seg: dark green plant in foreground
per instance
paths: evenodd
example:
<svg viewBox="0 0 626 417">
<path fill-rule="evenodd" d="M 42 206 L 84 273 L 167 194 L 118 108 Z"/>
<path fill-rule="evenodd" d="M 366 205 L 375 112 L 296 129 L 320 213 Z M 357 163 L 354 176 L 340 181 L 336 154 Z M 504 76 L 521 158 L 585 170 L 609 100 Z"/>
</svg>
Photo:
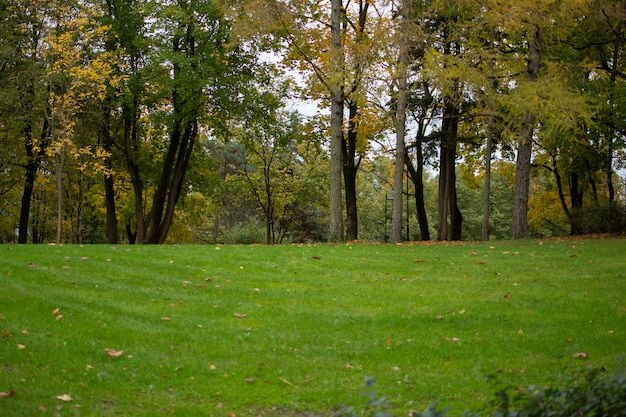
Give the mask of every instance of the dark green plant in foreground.
<svg viewBox="0 0 626 417">
<path fill-rule="evenodd" d="M 385 397 L 380 397 L 372 388 L 375 382 L 374 378 L 370 376 L 365 378 L 365 383 L 367 390 L 364 394 L 368 399 L 366 403 L 366 409 L 363 411 L 372 417 L 393 417 L 393 415 L 387 411 L 385 411 L 388 406 L 388 403 Z M 364 414 L 355 413 L 355 407 L 350 407 L 343 405 L 335 414 L 336 417 L 357 417 Z"/>
<path fill-rule="evenodd" d="M 609 417 L 626 416 L 626 378 L 622 375 L 606 376 L 601 374 L 601 370 L 592 370 L 582 380 L 571 383 L 569 387 L 561 389 L 530 386 L 524 391 L 511 398 L 505 391 L 499 391 L 498 409 L 491 414 L 495 417 L 539 417 L 552 416 L 556 417 L 583 416 L 587 417 L 594 416 L 604 416 Z"/>
<path fill-rule="evenodd" d="M 497 392 L 496 399 L 483 410 L 478 412 L 464 412 L 462 417 L 477 417 L 481 416 L 500 417 L 601 417 L 617 417 L 626 416 L 626 378 L 622 375 L 607 376 L 600 370 L 593 370 L 579 380 L 575 380 L 564 389 L 530 386 L 526 389 L 511 396 L 504 390 Z M 336 417 L 354 417 L 366 415 L 373 417 L 392 417 L 391 413 L 385 410 L 388 406 L 385 397 L 379 397 L 371 388 L 374 383 L 373 378 L 367 377 L 366 384 L 368 390 L 365 394 L 368 398 L 365 409 L 358 414 L 353 407 L 343 407 L 336 413 Z M 447 417 L 449 407 L 438 411 L 436 402 L 423 412 L 411 412 L 408 417 Z"/>
</svg>

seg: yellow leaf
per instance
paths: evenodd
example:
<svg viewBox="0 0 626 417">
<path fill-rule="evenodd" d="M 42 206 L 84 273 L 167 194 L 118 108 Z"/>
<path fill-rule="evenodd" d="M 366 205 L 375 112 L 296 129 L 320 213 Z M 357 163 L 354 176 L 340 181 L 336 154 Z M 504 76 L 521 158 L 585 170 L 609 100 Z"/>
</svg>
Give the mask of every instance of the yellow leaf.
<svg viewBox="0 0 626 417">
<path fill-rule="evenodd" d="M 72 401 L 72 399 L 70 395 L 68 394 L 62 394 L 64 395 L 56 396 L 57 399 L 61 401 L 66 402 Z"/>
</svg>

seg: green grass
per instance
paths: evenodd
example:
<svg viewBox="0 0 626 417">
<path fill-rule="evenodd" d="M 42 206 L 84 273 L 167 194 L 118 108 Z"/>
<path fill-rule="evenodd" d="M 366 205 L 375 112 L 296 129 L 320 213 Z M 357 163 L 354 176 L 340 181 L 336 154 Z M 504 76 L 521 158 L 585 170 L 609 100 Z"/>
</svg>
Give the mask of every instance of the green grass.
<svg viewBox="0 0 626 417">
<path fill-rule="evenodd" d="M 364 378 L 374 376 L 378 393 L 387 397 L 397 415 L 406 415 L 410 409 L 421 410 L 436 401 L 458 415 L 467 408 L 476 409 L 503 386 L 522 387 L 532 384 L 559 384 L 586 369 L 604 367 L 615 373 L 624 372 L 626 361 L 626 240 L 552 240 L 438 245 L 190 246 L 5 246 L 0 251 L 0 391 L 12 395 L 0 400 L 0 416 L 58 415 L 63 416 L 212 416 L 330 415 L 338 404 L 363 405 Z M 123 356 L 110 359 L 104 349 L 124 350 Z M 66 393 L 73 399 L 67 403 L 55 398 Z M 62 320 L 52 314 L 58 307 Z"/>
</svg>

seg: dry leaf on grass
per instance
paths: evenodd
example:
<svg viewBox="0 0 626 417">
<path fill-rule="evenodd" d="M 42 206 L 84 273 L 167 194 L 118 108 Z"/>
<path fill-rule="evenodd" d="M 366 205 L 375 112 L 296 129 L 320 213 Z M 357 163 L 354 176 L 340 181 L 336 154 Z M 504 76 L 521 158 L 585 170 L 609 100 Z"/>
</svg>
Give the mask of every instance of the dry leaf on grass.
<svg viewBox="0 0 626 417">
<path fill-rule="evenodd" d="M 15 395 L 15 391 L 13 390 L 12 390 L 8 392 L 0 392 L 0 399 L 5 399 L 11 397 Z"/>
<path fill-rule="evenodd" d="M 247 316 L 247 314 L 241 313 L 234 313 L 234 315 L 233 316 L 237 318 L 246 318 Z"/>
<path fill-rule="evenodd" d="M 124 352 L 123 350 L 119 351 L 117 351 L 113 349 L 105 348 L 105 350 L 107 354 L 110 358 L 117 358 L 122 356 Z"/>
<path fill-rule="evenodd" d="M 57 399 L 61 401 L 66 402 L 72 401 L 72 399 L 70 395 L 68 394 L 64 394 L 62 395 L 56 396 Z"/>
</svg>

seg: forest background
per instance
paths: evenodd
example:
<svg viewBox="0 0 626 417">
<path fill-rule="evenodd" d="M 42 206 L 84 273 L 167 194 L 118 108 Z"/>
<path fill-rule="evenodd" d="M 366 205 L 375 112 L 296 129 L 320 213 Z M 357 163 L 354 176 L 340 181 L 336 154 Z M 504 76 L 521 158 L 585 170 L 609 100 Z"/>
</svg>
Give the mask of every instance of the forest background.
<svg viewBox="0 0 626 417">
<path fill-rule="evenodd" d="M 626 1 L 620 0 L 401 0 L 257 1 L 193 0 L 0 0 L 0 241 L 26 243 L 274 243 L 359 240 L 371 241 L 497 239 L 624 231 L 624 185 L 626 117 Z"/>
</svg>

